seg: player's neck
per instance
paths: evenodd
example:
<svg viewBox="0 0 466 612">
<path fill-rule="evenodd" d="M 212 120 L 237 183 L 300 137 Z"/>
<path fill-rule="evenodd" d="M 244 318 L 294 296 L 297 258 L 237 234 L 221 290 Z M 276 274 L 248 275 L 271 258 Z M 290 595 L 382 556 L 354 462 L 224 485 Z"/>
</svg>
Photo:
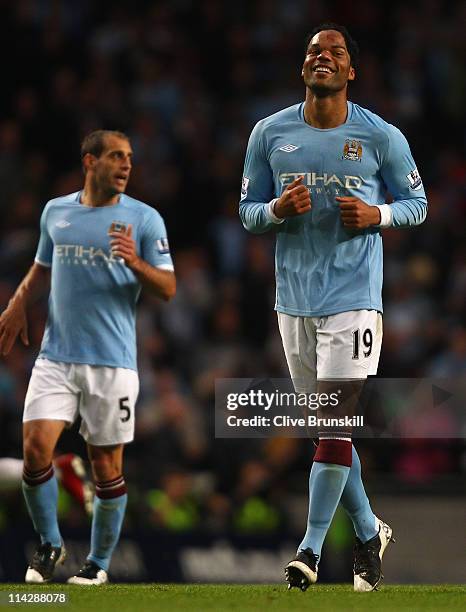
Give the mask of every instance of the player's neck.
<svg viewBox="0 0 466 612">
<path fill-rule="evenodd" d="M 304 118 L 306 122 L 313 127 L 320 129 L 328 129 L 337 127 L 346 122 L 348 111 L 347 100 L 346 95 L 341 95 L 318 97 L 307 88 L 306 94 L 306 98 L 304 106 Z"/>
<path fill-rule="evenodd" d="M 93 207 L 102 207 L 115 205 L 119 202 L 120 194 L 110 194 L 106 191 L 98 189 L 86 184 L 81 192 L 80 201 L 84 206 Z"/>
</svg>

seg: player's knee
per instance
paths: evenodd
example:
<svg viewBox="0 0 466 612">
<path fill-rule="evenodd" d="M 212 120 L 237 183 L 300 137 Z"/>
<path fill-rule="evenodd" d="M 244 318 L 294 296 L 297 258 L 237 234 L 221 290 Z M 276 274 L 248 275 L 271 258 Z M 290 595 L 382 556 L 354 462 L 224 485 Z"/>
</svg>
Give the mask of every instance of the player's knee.
<svg viewBox="0 0 466 612">
<path fill-rule="evenodd" d="M 23 449 L 24 455 L 24 462 L 25 468 L 34 471 L 42 469 L 51 463 L 54 449 L 50 446 L 50 442 L 46 435 L 39 431 L 35 431 L 29 433 L 24 439 Z"/>
<path fill-rule="evenodd" d="M 103 453 L 99 453 L 91 458 L 92 471 L 96 482 L 103 482 L 111 480 L 121 475 L 122 471 L 122 466 L 119 457 L 116 457 L 111 454 Z"/>
</svg>

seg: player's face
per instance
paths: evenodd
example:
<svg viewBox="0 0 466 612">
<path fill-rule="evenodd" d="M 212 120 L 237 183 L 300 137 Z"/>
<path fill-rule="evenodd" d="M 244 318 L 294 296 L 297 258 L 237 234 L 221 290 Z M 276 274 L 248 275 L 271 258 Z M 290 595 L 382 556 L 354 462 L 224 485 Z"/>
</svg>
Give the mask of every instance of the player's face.
<svg viewBox="0 0 466 612">
<path fill-rule="evenodd" d="M 350 80 L 354 80 L 355 74 L 343 35 L 335 30 L 323 30 L 315 35 L 311 40 L 308 46 L 302 70 L 302 74 L 305 84 L 315 95 L 322 97 L 331 95 L 344 89 Z"/>
<path fill-rule="evenodd" d="M 133 153 L 130 144 L 127 140 L 112 136 L 106 136 L 104 150 L 99 158 L 94 158 L 92 169 L 94 175 L 94 179 L 99 189 L 113 195 L 125 192 L 130 175 L 132 164 L 132 157 Z"/>
</svg>

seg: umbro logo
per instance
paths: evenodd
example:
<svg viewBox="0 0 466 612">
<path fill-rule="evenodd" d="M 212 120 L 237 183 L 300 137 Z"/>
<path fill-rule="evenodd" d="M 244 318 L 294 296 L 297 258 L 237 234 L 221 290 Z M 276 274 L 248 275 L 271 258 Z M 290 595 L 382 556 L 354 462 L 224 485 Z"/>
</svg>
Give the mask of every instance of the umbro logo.
<svg viewBox="0 0 466 612">
<path fill-rule="evenodd" d="M 62 228 L 62 229 L 67 227 L 71 225 L 68 221 L 64 220 L 60 220 L 62 221 L 58 221 L 55 225 L 56 225 L 56 227 Z"/>
<path fill-rule="evenodd" d="M 292 144 L 288 144 L 279 148 L 279 150 L 289 153 L 294 151 L 298 149 L 299 147 Z"/>
</svg>

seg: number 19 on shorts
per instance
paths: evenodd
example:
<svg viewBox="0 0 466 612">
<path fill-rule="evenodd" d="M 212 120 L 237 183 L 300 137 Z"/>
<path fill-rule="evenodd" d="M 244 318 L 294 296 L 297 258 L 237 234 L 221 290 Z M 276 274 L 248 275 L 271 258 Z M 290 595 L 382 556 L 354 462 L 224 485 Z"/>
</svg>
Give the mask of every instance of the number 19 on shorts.
<svg viewBox="0 0 466 612">
<path fill-rule="evenodd" d="M 362 352 L 363 357 L 366 358 L 370 357 L 372 351 L 373 341 L 373 335 L 371 329 L 367 328 L 362 332 L 358 329 L 352 332 L 353 342 L 353 359 L 359 359 L 361 355 L 359 354 Z"/>
</svg>

